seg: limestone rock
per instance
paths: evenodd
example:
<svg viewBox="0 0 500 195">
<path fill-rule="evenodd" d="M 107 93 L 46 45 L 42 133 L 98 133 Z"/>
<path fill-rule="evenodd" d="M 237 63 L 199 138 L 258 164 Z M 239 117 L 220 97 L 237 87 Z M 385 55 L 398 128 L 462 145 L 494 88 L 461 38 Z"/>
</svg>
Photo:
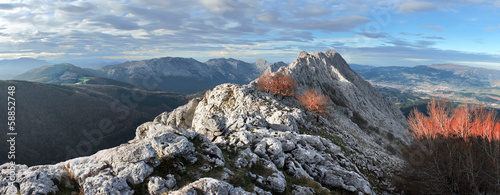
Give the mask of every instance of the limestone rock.
<svg viewBox="0 0 500 195">
<path fill-rule="evenodd" d="M 166 176 L 168 178 L 166 179 L 157 176 L 153 176 L 149 179 L 148 186 L 148 190 L 151 195 L 161 195 L 168 191 L 169 191 L 175 188 L 176 184 L 176 181 L 173 175 L 170 174 Z"/>
<path fill-rule="evenodd" d="M 201 192 L 202 194 L 211 195 L 223 195 L 242 194 L 246 194 L 246 192 L 245 192 L 240 188 L 235 189 L 232 185 L 226 182 L 211 178 L 202 178 L 190 184 L 189 184 L 177 191 L 176 191 L 169 193 L 173 195 L 190 194 L 197 194 L 197 192 Z"/>
<path fill-rule="evenodd" d="M 297 185 L 293 185 L 291 186 L 295 189 L 293 189 L 292 194 L 297 195 L 309 195 L 316 194 L 316 193 L 313 188 L 309 187 L 305 187 Z"/>
<path fill-rule="evenodd" d="M 176 127 L 187 129 L 191 128 L 195 109 L 201 99 L 199 98 L 194 98 L 188 102 L 188 104 L 179 107 L 173 111 L 169 113 L 166 112 L 161 114 L 154 119 L 154 122 L 158 122 L 167 125 L 178 126 Z"/>
</svg>

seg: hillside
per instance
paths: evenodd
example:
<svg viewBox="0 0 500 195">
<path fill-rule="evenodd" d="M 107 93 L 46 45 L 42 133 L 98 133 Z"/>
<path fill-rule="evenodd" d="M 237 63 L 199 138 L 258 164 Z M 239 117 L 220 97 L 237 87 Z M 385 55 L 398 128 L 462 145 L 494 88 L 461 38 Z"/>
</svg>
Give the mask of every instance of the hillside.
<svg viewBox="0 0 500 195">
<path fill-rule="evenodd" d="M 448 71 L 453 72 L 454 75 L 457 75 L 463 78 L 476 78 L 481 81 L 487 83 L 492 87 L 498 87 L 500 83 L 500 71 L 491 69 L 473 67 L 469 66 L 450 64 L 438 64 L 436 65 L 429 65 L 428 67 L 440 70 L 444 70 Z"/>
<path fill-rule="evenodd" d="M 95 76 L 95 71 L 88 69 L 84 69 L 71 64 L 63 63 L 62 64 L 58 64 L 36 68 L 16 76 L 12 79 L 17 80 L 23 80 L 36 82 L 56 84 L 72 84 L 80 82 L 86 78 Z"/>
<path fill-rule="evenodd" d="M 7 184 L 5 180 L 0 181 L 0 193 L 40 193 L 127 194 L 198 194 L 374 194 L 391 193 L 391 175 L 393 170 L 401 165 L 402 161 L 398 156 L 400 146 L 410 142 L 406 132 L 407 122 L 395 105 L 388 101 L 368 83 L 352 70 L 340 55 L 333 51 L 308 54 L 303 51 L 290 66 L 278 68 L 278 72 L 289 74 L 296 81 L 298 94 L 306 89 L 313 88 L 328 96 L 332 105 L 324 117 L 306 110 L 295 97 L 284 97 L 256 90 L 258 80 L 247 85 L 227 84 L 219 85 L 205 93 L 203 98 L 197 98 L 171 112 L 162 113 L 151 122 L 144 123 L 137 128 L 135 138 L 120 146 L 100 151 L 90 156 L 73 159 L 55 164 L 31 167 L 16 165 L 20 185 Z M 8 164 L 0 166 L 0 176 L 6 177 Z"/>
<path fill-rule="evenodd" d="M 135 128 L 142 123 L 147 121 L 165 110 L 171 110 L 187 102 L 184 96 L 169 92 L 155 91 L 146 91 L 125 86 L 99 85 L 60 85 L 46 84 L 22 81 L 0 81 L 0 89 L 5 89 L 11 85 L 16 86 L 16 124 L 19 132 L 17 146 L 17 163 L 32 165 L 53 163 L 80 156 L 88 155 L 105 148 L 114 147 L 134 137 Z M 109 122 L 109 127 L 114 126 L 113 130 L 109 132 L 100 131 L 99 136 L 91 133 L 85 134 L 85 132 L 93 132 Z M 0 112 L 1 124 L 6 124 L 7 112 Z M 2 155 L 0 159 L 2 163 L 7 161 L 7 155 Z M 8 147 L 0 147 L 2 153 L 7 152 Z M 7 103 L 6 96 L 1 96 L 0 100 Z M 6 135 L 2 134 L 0 139 L 4 139 Z"/>
</svg>

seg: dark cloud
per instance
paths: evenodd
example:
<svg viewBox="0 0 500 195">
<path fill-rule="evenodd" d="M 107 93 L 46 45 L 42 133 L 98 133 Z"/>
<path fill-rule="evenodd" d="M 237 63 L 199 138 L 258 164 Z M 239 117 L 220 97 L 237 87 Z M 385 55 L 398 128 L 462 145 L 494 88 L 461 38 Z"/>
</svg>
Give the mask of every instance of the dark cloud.
<svg viewBox="0 0 500 195">
<path fill-rule="evenodd" d="M 5 3 L 0 3 L 0 10 L 10 10 L 14 9 L 18 7 L 22 7 L 26 6 L 25 4 L 21 4 L 15 3 L 11 4 Z"/>
</svg>

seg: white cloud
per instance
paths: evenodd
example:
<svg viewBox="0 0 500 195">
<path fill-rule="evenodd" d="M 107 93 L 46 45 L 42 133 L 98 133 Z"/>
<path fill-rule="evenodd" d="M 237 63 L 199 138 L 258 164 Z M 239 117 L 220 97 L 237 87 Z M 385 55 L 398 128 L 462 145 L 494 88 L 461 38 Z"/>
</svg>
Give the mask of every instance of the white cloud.
<svg viewBox="0 0 500 195">
<path fill-rule="evenodd" d="M 428 11 L 437 10 L 438 8 L 438 6 L 432 3 L 425 2 L 419 1 L 411 1 L 407 2 L 404 2 L 397 6 L 397 11 L 400 13 L 406 14 L 410 14 Z"/>
<path fill-rule="evenodd" d="M 201 4 L 205 6 L 207 8 L 212 12 L 218 14 L 222 14 L 226 12 L 234 11 L 236 9 L 232 4 L 233 1 L 229 0 L 200 0 Z"/>
</svg>

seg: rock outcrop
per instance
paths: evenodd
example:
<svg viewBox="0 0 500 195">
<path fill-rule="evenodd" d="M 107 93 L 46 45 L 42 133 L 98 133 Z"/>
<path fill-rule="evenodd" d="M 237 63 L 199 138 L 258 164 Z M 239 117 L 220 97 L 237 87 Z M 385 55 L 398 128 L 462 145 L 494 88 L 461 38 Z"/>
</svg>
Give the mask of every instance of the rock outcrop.
<svg viewBox="0 0 500 195">
<path fill-rule="evenodd" d="M 200 99 L 195 99 L 171 112 L 159 115 L 154 121 L 143 124 L 136 129 L 136 138 L 118 147 L 100 151 L 94 155 L 70 160 L 53 165 L 45 165 L 30 167 L 15 165 L 17 179 L 15 183 L 8 183 L 7 176 L 9 164 L 0 165 L 0 194 L 14 193 L 29 194 L 62 192 L 66 193 L 101 194 L 298 194 L 321 194 L 337 192 L 372 194 L 391 192 L 391 171 L 402 162 L 397 155 L 399 145 L 408 143 L 409 139 L 405 133 L 406 123 L 403 116 L 395 106 L 383 98 L 370 84 L 359 77 L 335 51 L 309 54 L 303 52 L 291 65 L 280 67 L 277 71 L 286 73 L 294 78 L 299 92 L 306 89 L 313 88 L 330 97 L 333 106 L 329 108 L 327 116 L 319 116 L 305 109 L 296 98 L 279 96 L 256 90 L 257 82 L 253 82 L 248 85 L 222 84 L 209 91 Z"/>
</svg>

